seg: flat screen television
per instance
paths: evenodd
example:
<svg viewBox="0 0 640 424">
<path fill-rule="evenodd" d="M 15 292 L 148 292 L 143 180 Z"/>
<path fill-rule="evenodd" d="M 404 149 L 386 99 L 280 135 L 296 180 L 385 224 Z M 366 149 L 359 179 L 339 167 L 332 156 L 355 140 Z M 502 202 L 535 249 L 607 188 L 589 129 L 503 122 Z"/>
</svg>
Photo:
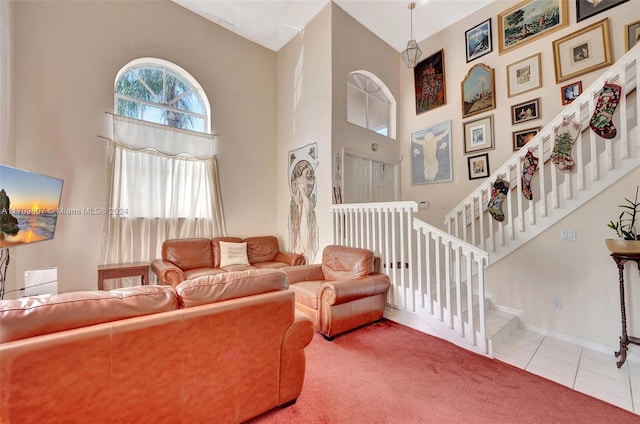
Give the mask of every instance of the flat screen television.
<svg viewBox="0 0 640 424">
<path fill-rule="evenodd" d="M 55 233 L 62 190 L 63 180 L 0 164 L 0 248 L 10 247 L 52 239 Z"/>
</svg>

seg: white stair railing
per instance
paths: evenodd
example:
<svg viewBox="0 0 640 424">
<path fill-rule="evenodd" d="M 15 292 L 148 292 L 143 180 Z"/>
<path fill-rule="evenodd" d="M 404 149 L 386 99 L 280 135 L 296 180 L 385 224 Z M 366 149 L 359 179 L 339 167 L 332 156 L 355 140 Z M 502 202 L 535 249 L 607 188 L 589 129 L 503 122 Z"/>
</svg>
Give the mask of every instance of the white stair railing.
<svg viewBox="0 0 640 424">
<path fill-rule="evenodd" d="M 640 76 L 640 44 L 635 46 L 550 122 L 524 147 L 518 151 L 451 211 L 446 215 L 445 224 L 448 233 L 489 252 L 492 264 L 539 234 L 640 165 L 640 137 L 637 114 L 640 109 L 640 96 L 635 92 Z M 606 140 L 599 137 L 589 128 L 589 122 L 594 111 L 600 90 L 607 81 L 622 86 L 622 92 L 614 117 L 614 123 L 618 132 L 614 139 Z M 564 119 L 581 122 L 582 128 L 573 146 L 572 157 L 575 161 L 575 172 L 568 174 L 561 171 L 549 161 L 555 142 L 555 131 Z M 504 222 L 497 222 L 491 217 L 486 208 L 491 196 L 492 185 L 498 177 L 511 183 L 502 207 L 505 217 Z M 540 159 L 537 170 L 531 182 L 532 200 L 525 199 L 522 194 L 522 171 L 524 158 L 528 150 Z"/>
<path fill-rule="evenodd" d="M 464 339 L 479 352 L 487 353 L 485 317 L 484 270 L 488 263 L 488 253 L 413 217 L 418 208 L 416 202 L 390 202 L 384 203 L 332 205 L 331 209 L 333 220 L 333 243 L 347 246 L 365 248 L 373 251 L 375 255 L 380 257 L 382 271 L 390 276 L 391 284 L 387 300 L 391 307 L 418 314 L 424 318 L 434 318 L 455 335 L 457 339 Z"/>
<path fill-rule="evenodd" d="M 485 301 L 484 270 L 489 264 L 488 253 L 448 234 L 416 218 L 413 225 L 416 232 L 416 265 L 417 283 L 415 289 L 419 308 L 456 332 L 457 336 L 466 340 L 470 345 L 480 347 L 480 352 L 487 353 L 487 342 L 485 318 L 487 307 Z"/>
<path fill-rule="evenodd" d="M 331 209 L 333 220 L 333 244 L 370 249 L 381 259 L 381 271 L 390 276 L 392 286 L 388 296 L 388 304 L 399 305 L 404 309 L 407 305 L 407 290 L 413 282 L 413 272 L 412 235 L 413 215 L 417 210 L 417 202 L 384 202 L 380 203 L 356 204 L 346 204 L 332 205 Z M 409 272 L 390 272 L 394 269 L 399 270 L 405 269 Z"/>
<path fill-rule="evenodd" d="M 430 323 L 439 322 L 458 338 L 452 341 L 466 340 L 475 351 L 488 353 L 485 317 L 485 268 L 537 235 L 640 165 L 640 134 L 638 130 L 638 113 L 640 109 L 640 98 L 635 91 L 640 74 L 640 43 L 612 66 L 580 96 L 547 125 L 522 149 L 515 154 L 445 217 L 446 232 L 414 218 L 418 205 L 414 202 L 399 202 L 332 205 L 331 210 L 333 218 L 333 244 L 371 249 L 380 258 L 382 271 L 390 276 L 391 286 L 387 300 L 389 306 L 416 314 L 427 319 Z M 598 95 L 605 81 L 622 86 L 622 93 L 614 118 L 614 124 L 618 130 L 616 138 L 609 140 L 600 139 L 589 128 L 588 124 L 595 108 Z M 581 122 L 582 128 L 575 142 L 572 154 L 576 169 L 574 173 L 565 174 L 549 161 L 555 142 L 555 131 L 565 119 Z M 511 183 L 503 205 L 505 221 L 497 222 L 487 213 L 486 206 L 491 196 L 491 186 L 498 176 Z M 541 159 L 531 185 L 533 201 L 522 197 L 522 165 L 527 149 Z"/>
</svg>

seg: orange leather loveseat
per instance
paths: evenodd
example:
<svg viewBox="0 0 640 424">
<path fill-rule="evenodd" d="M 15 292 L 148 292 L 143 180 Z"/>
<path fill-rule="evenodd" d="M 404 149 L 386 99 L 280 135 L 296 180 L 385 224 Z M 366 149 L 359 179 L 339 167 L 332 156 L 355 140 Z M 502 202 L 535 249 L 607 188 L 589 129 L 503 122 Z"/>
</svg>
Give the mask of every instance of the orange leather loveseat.
<svg viewBox="0 0 640 424">
<path fill-rule="evenodd" d="M 324 248 L 321 264 L 315 264 L 282 268 L 289 278 L 289 289 L 295 293 L 296 301 L 296 308 L 313 319 L 315 328 L 319 332 L 328 340 L 339 334 L 382 318 L 386 301 L 386 295 L 390 285 L 389 277 L 379 272 L 379 262 L 370 250 L 341 246 L 331 245 Z"/>
<path fill-rule="evenodd" d="M 199 238 L 173 239 L 162 242 L 162 259 L 155 259 L 151 264 L 151 270 L 157 275 L 159 284 L 165 284 L 175 286 L 183 281 L 206 275 L 213 275 L 226 272 L 258 268 L 278 269 L 284 267 L 304 264 L 305 260 L 303 255 L 280 251 L 278 239 L 273 236 L 259 236 L 242 239 L 235 237 Z M 225 251 L 226 246 L 229 250 Z"/>
<path fill-rule="evenodd" d="M 314 334 L 312 320 L 295 310 L 294 294 L 287 290 L 287 278 L 277 270 L 251 270 L 204 277 L 186 281 L 175 288 L 168 286 L 143 286 L 107 291 L 79 292 L 0 301 L 0 422 L 4 424 L 48 423 L 240 423 L 275 407 L 293 403 L 301 392 L 305 370 L 305 349 Z"/>
</svg>

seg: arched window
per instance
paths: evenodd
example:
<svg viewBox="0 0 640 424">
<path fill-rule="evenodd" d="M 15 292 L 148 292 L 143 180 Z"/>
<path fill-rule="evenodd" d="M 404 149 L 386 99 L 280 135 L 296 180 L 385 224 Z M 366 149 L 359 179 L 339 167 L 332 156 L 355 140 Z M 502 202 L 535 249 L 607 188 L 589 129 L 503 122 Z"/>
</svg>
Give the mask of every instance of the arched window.
<svg viewBox="0 0 640 424">
<path fill-rule="evenodd" d="M 103 263 L 148 261 L 160 256 L 162 241 L 172 238 L 208 238 L 226 235 L 215 152 L 214 136 L 211 131 L 210 106 L 204 91 L 194 78 L 178 66 L 158 59 L 144 58 L 130 62 L 117 73 L 114 85 L 113 135 L 108 150 L 108 211 L 119 211 L 107 216 L 103 246 Z"/>
<path fill-rule="evenodd" d="M 153 58 L 141 58 L 130 62 L 120 70 L 115 81 L 115 89 L 114 110 L 116 114 L 128 117 L 178 128 L 207 133 L 211 133 L 210 116 L 210 106 L 207 98 L 202 88 L 190 74 L 176 65 L 164 60 Z"/>
<path fill-rule="evenodd" d="M 382 81 L 374 75 L 365 71 L 355 71 L 349 74 L 347 81 L 347 121 L 356 125 L 367 128 L 380 134 L 395 139 L 395 125 L 396 103 L 390 91 Z"/>
</svg>

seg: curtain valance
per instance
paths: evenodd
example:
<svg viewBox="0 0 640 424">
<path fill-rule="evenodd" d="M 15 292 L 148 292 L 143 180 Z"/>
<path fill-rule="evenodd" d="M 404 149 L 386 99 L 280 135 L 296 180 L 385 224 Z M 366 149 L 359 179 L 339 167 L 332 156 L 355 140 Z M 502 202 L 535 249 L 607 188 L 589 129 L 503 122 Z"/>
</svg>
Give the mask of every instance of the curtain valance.
<svg viewBox="0 0 640 424">
<path fill-rule="evenodd" d="M 152 150 L 167 156 L 189 156 L 204 160 L 209 159 L 215 155 L 215 144 L 214 135 L 181 129 L 113 114 L 108 114 L 112 120 L 113 133 L 111 139 L 116 143 L 129 150 Z"/>
</svg>

